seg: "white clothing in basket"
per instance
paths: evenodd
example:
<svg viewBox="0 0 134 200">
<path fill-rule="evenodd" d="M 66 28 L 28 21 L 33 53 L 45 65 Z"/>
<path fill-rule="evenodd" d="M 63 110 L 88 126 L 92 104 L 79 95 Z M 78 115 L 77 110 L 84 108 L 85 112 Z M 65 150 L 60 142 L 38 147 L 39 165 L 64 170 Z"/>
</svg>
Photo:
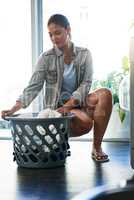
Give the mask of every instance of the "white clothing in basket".
<svg viewBox="0 0 134 200">
<path fill-rule="evenodd" d="M 62 113 L 60 113 L 55 110 L 53 110 L 49 108 L 45 109 L 39 112 L 39 113 L 37 117 L 38 118 L 55 118 L 63 116 L 60 114 Z"/>
</svg>

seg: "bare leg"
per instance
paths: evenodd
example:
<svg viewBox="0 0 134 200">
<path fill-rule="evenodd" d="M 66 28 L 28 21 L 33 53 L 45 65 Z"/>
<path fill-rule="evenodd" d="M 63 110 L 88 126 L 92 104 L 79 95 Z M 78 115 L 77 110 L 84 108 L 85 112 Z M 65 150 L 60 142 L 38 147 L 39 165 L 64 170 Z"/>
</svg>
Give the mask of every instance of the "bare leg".
<svg viewBox="0 0 134 200">
<path fill-rule="evenodd" d="M 88 110 L 86 111 L 91 115 L 92 115 L 94 121 L 93 134 L 94 134 L 93 143 L 92 153 L 96 155 L 99 161 L 99 159 L 101 160 L 108 157 L 102 150 L 101 146 L 102 140 L 104 136 L 106 130 L 110 117 L 112 109 L 112 97 L 111 93 L 108 89 L 104 88 L 101 88 L 92 93 L 87 97 L 86 102 Z M 95 104 L 96 102 L 96 106 Z"/>
<path fill-rule="evenodd" d="M 101 88 L 91 93 L 86 97 L 85 102 L 83 105 L 82 109 L 72 109 L 71 112 L 75 114 L 76 117 L 72 120 L 71 126 L 72 132 L 72 136 L 80 136 L 89 132 L 92 128 L 93 126 L 93 132 L 94 136 L 93 141 L 92 154 L 94 154 L 96 159 L 102 161 L 108 158 L 108 157 L 102 150 L 101 146 L 104 135 L 109 121 L 112 109 L 112 97 L 111 93 L 108 89 L 104 88 Z"/>
</svg>

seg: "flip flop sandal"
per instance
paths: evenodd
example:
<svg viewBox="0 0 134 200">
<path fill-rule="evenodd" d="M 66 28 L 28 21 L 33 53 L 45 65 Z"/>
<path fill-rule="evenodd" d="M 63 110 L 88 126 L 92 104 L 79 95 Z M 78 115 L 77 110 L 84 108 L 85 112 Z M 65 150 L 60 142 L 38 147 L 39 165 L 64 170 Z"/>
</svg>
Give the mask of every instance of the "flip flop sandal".
<svg viewBox="0 0 134 200">
<path fill-rule="evenodd" d="M 97 162 L 105 162 L 109 161 L 108 155 L 103 155 L 101 156 L 94 153 L 92 153 L 92 159 L 96 161 Z"/>
</svg>

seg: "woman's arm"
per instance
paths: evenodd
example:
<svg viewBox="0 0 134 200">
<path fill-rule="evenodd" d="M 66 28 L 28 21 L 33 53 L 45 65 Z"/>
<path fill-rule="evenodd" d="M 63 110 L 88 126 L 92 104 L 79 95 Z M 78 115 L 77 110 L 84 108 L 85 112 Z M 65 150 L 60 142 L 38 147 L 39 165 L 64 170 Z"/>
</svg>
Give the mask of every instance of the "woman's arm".
<svg viewBox="0 0 134 200">
<path fill-rule="evenodd" d="M 46 63 L 45 63 L 43 55 L 42 54 L 39 58 L 37 63 L 35 67 L 35 70 L 30 80 L 28 85 L 23 91 L 22 96 L 21 94 L 17 100 L 18 102 L 19 100 L 22 104 L 22 107 L 25 108 L 29 106 L 30 104 L 35 98 L 43 87 L 46 76 Z"/>
<path fill-rule="evenodd" d="M 7 110 L 3 110 L 1 113 L 1 117 L 4 118 L 7 116 L 11 115 L 16 112 L 22 108 L 24 108 L 28 107 L 28 106 L 38 94 L 42 88 L 44 83 L 46 71 L 45 61 L 44 60 L 43 55 L 41 55 L 38 60 L 35 70 L 28 85 L 23 91 L 22 95 L 20 95 L 18 99 L 17 99 L 15 104 L 12 108 Z"/>
<path fill-rule="evenodd" d="M 19 101 L 15 102 L 17 103 L 10 109 L 8 110 L 4 110 L 1 112 L 1 116 L 4 120 L 6 116 L 9 116 L 13 114 L 22 108 L 22 103 Z"/>
</svg>

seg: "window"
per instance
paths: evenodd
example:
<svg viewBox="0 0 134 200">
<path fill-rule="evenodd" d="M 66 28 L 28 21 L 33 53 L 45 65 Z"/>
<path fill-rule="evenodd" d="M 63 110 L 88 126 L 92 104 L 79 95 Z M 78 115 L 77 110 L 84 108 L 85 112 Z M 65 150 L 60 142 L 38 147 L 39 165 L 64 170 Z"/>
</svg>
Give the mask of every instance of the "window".
<svg viewBox="0 0 134 200">
<path fill-rule="evenodd" d="M 4 109 L 8 109 L 15 103 L 16 99 L 22 92 L 22 91 L 27 84 L 31 75 L 32 70 L 31 57 L 31 9 L 30 0 L 25 0 L 21 1 L 15 0 L 12 1 L 8 0 L 1 1 L 0 12 L 0 59 L 0 111 Z M 0 138 L 3 134 L 5 137 L 4 129 L 9 127 L 2 119 L 0 119 Z M 24 111 L 27 112 L 31 110 L 31 107 L 30 107 Z"/>
</svg>

